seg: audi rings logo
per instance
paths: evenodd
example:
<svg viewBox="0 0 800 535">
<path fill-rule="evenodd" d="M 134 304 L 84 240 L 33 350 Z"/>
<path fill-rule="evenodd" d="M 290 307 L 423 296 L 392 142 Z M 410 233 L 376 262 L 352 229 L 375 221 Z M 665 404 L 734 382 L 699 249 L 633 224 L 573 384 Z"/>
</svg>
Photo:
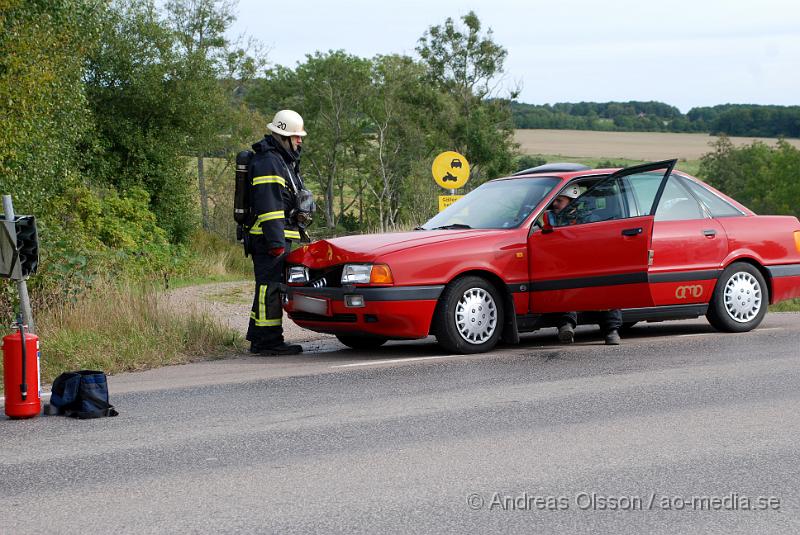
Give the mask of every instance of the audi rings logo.
<svg viewBox="0 0 800 535">
<path fill-rule="evenodd" d="M 703 287 L 700 285 L 689 285 L 687 286 L 679 286 L 676 290 L 675 295 L 677 299 L 698 298 L 703 295 Z"/>
</svg>

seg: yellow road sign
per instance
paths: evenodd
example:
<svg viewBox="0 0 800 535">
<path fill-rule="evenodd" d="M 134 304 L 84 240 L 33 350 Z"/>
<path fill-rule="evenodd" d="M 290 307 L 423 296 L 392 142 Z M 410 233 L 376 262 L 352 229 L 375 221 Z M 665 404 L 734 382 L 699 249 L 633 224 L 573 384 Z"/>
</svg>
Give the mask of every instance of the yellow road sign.
<svg viewBox="0 0 800 535">
<path fill-rule="evenodd" d="M 441 195 L 438 197 L 439 203 L 439 212 L 443 211 L 443 210 L 451 205 L 459 199 L 463 197 L 463 195 Z"/>
<path fill-rule="evenodd" d="M 446 189 L 457 189 L 463 187 L 469 178 L 470 172 L 469 164 L 465 157 L 458 153 L 453 151 L 447 151 L 438 155 L 434 160 L 432 166 L 432 171 L 433 177 L 437 184 Z"/>
</svg>

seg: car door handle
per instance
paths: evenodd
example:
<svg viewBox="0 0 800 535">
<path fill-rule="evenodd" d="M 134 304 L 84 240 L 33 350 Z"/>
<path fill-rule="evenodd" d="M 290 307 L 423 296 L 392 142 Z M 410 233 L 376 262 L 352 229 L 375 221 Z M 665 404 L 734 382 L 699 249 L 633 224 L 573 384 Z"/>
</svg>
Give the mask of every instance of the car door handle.
<svg viewBox="0 0 800 535">
<path fill-rule="evenodd" d="M 642 233 L 644 228 L 640 227 L 636 227 L 638 228 L 623 229 L 621 233 L 625 236 L 636 236 Z"/>
<path fill-rule="evenodd" d="M 707 230 L 703 230 L 704 237 L 705 236 L 709 238 L 712 238 L 716 236 L 716 230 L 712 229 L 705 229 Z"/>
</svg>

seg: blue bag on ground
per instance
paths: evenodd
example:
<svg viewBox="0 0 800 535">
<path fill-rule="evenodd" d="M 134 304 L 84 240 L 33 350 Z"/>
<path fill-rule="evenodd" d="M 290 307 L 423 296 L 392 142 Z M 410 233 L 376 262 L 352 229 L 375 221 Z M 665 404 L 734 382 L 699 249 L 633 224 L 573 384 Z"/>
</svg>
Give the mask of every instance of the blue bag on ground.
<svg viewBox="0 0 800 535">
<path fill-rule="evenodd" d="M 45 407 L 45 414 L 56 415 L 60 414 L 81 419 L 95 418 L 118 415 L 117 411 L 109 402 L 108 389 L 106 375 L 102 371 L 86 370 L 81 370 L 74 372 L 64 372 L 53 381 L 50 404 Z"/>
</svg>

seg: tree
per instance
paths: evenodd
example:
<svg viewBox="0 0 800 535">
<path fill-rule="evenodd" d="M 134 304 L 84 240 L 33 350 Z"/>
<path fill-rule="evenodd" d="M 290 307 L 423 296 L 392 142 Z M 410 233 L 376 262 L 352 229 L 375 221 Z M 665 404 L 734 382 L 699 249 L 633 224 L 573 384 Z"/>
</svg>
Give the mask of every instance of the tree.
<svg viewBox="0 0 800 535">
<path fill-rule="evenodd" d="M 248 96 L 248 101 L 255 105 L 267 115 L 284 108 L 296 109 L 303 117 L 308 135 L 303 146 L 304 176 L 314 182 L 323 196 L 322 207 L 328 228 L 334 229 L 338 220 L 357 200 L 357 195 L 348 197 L 346 193 L 356 178 L 348 174 L 348 169 L 354 167 L 368 136 L 368 121 L 364 115 L 365 102 L 370 90 L 371 61 L 339 51 L 306 55 L 306 60 L 294 70 L 283 67 L 277 67 L 268 71 L 266 76 Z"/>
<path fill-rule="evenodd" d="M 381 231 L 395 227 L 398 223 L 398 217 L 406 199 L 402 198 L 404 187 L 408 187 L 413 178 L 413 163 L 430 157 L 439 140 L 435 126 L 438 122 L 429 120 L 440 112 L 439 96 L 431 86 L 425 83 L 425 68 L 408 56 L 390 55 L 376 57 L 372 62 L 372 90 L 365 107 L 365 114 L 370 120 L 374 138 L 368 145 L 371 149 L 370 159 L 374 166 L 374 172 L 367 173 L 366 187 L 376 203 L 378 224 Z"/>
<path fill-rule="evenodd" d="M 758 213 L 800 215 L 800 186 L 796 180 L 797 172 L 800 167 L 800 150 L 781 139 L 774 148 L 758 141 L 744 147 L 735 147 L 728 138 L 723 136 L 712 145 L 713 151 L 703 156 L 698 175 L 717 188 L 741 202 Z"/>
<path fill-rule="evenodd" d="M 201 220 L 204 229 L 209 229 L 209 194 L 206 180 L 204 160 L 207 155 L 229 156 L 230 139 L 240 139 L 244 132 L 230 132 L 241 129 L 242 123 L 231 120 L 239 116 L 241 100 L 236 90 L 245 77 L 250 76 L 261 59 L 249 57 L 245 50 L 237 48 L 224 35 L 235 19 L 233 12 L 234 4 L 227 0 L 169 0 L 166 5 L 167 25 L 174 32 L 179 53 L 182 58 L 180 76 L 184 83 L 194 85 L 193 91 L 206 95 L 198 104 L 203 106 L 202 112 L 197 117 L 201 119 L 190 134 L 189 149 L 197 157 L 197 182 L 200 195 Z M 220 82 L 223 77 L 228 83 Z"/>
<path fill-rule="evenodd" d="M 498 74 L 502 73 L 507 51 L 492 40 L 492 29 L 488 30 L 485 35 L 480 35 L 481 24 L 476 14 L 471 11 L 461 18 L 464 28 L 457 27 L 452 18 L 447 18 L 443 26 L 431 26 L 419 41 L 417 51 L 428 68 L 430 80 L 442 85 L 459 98 L 464 111 L 468 111 L 477 98 L 478 101 L 490 96 L 491 90 L 490 84 Z"/>
<path fill-rule="evenodd" d="M 224 12 L 224 4 L 207 0 L 171 2 L 167 5 L 176 11 L 165 20 L 160 17 L 152 0 L 115 0 L 104 21 L 103 44 L 91 57 L 85 79 L 90 106 L 95 110 L 98 133 L 96 147 L 87 165 L 89 174 L 124 191 L 134 186 L 142 186 L 150 193 L 153 209 L 173 242 L 184 242 L 197 224 L 192 178 L 185 156 L 219 152 L 232 143 L 223 136 L 227 133 L 232 101 L 219 78 L 225 57 L 223 30 L 230 21 L 230 15 Z"/>
<path fill-rule="evenodd" d="M 311 166 L 306 168 L 315 177 L 325 196 L 325 215 L 329 227 L 334 228 L 337 218 L 333 201 L 338 193 L 340 218 L 350 206 L 346 206 L 345 197 L 347 159 L 354 156 L 365 143 L 367 126 L 363 110 L 370 86 L 370 64 L 368 60 L 349 55 L 341 51 L 324 54 L 318 53 L 307 57 L 307 61 L 298 67 L 297 73 L 303 88 L 304 105 L 314 136 L 308 141 Z"/>
<path fill-rule="evenodd" d="M 508 172 L 512 167 L 514 148 L 510 103 L 507 99 L 494 98 L 492 84 L 497 76 L 503 72 L 503 64 L 507 53 L 505 49 L 493 41 L 491 29 L 482 35 L 480 21 L 473 11 L 461 18 L 464 27 L 458 27 L 450 17 L 440 26 L 431 26 L 419 41 L 417 51 L 428 69 L 428 79 L 453 99 L 453 105 L 446 115 L 449 119 L 443 125 L 455 149 L 464 154 L 471 164 L 473 179 L 479 183 L 485 174 L 487 178 Z M 512 91 L 511 98 L 516 96 Z"/>
<path fill-rule="evenodd" d="M 86 57 L 97 45 L 100 34 L 97 22 L 103 11 L 88 0 L 0 0 L 0 117 L 0 191 L 13 194 L 16 211 L 36 213 L 41 217 L 54 199 L 70 185 L 81 180 L 77 169 L 81 156 L 78 148 L 91 136 L 92 122 L 82 85 L 83 63 Z"/>
</svg>

